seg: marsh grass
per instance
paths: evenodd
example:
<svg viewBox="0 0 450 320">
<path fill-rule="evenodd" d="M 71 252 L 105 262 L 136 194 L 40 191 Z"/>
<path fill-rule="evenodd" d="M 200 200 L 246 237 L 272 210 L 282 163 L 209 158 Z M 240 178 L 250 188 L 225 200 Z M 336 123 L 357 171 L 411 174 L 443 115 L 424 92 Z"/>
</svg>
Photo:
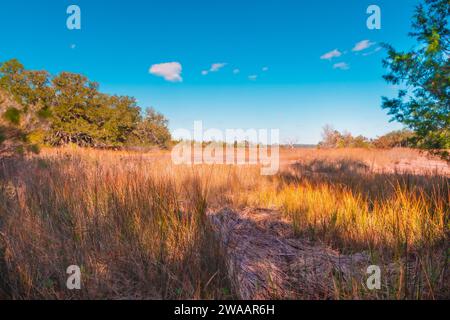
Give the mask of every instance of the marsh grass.
<svg viewBox="0 0 450 320">
<path fill-rule="evenodd" d="M 282 156 L 286 164 L 278 176 L 262 177 L 257 166 L 231 166 L 221 165 L 173 166 L 170 160 L 170 153 L 154 151 L 149 153 L 74 149 L 44 150 L 41 155 L 29 159 L 0 161 L 0 297 L 14 299 L 222 299 L 237 297 L 227 273 L 225 251 L 208 221 L 207 214 L 228 206 L 239 210 L 247 207 L 270 208 L 281 211 L 298 236 L 323 243 L 343 252 L 366 252 L 373 263 L 381 266 L 383 271 L 383 290 L 369 291 L 361 279 L 335 279 L 335 298 L 416 299 L 448 298 L 450 293 L 448 276 L 449 196 L 449 178 L 435 171 L 416 173 L 399 172 L 390 168 L 385 172 L 373 169 L 397 162 L 406 157 L 411 160 L 417 156 L 413 151 L 369 151 L 365 154 L 331 151 L 292 151 L 282 150 Z M 82 268 L 82 290 L 74 292 L 66 289 L 66 267 L 76 264 Z"/>
<path fill-rule="evenodd" d="M 432 299 L 449 297 L 450 284 L 448 266 L 449 248 L 448 244 L 450 207 L 450 181 L 447 176 L 437 174 L 433 170 L 419 174 L 389 170 L 385 172 L 371 170 L 363 160 L 341 155 L 335 158 L 303 160 L 293 165 L 282 173 L 277 190 L 266 190 L 258 194 L 252 203 L 270 207 L 279 208 L 290 222 L 298 236 L 322 242 L 345 253 L 365 252 L 369 255 L 372 264 L 382 266 L 384 276 L 382 290 L 374 291 L 367 290 L 364 283 L 358 280 L 344 282 L 336 278 L 336 298 Z"/>
<path fill-rule="evenodd" d="M 61 155 L 34 159 L 26 161 L 3 163 L 1 169 L 2 182 L 0 192 L 1 267 L 2 293 L 4 297 L 16 299 L 37 298 L 41 299 L 102 298 L 126 299 L 176 299 L 180 298 L 195 299 L 230 298 L 231 292 L 226 276 L 221 248 L 205 221 L 206 202 L 197 177 L 191 176 L 183 181 L 182 187 L 160 168 L 150 167 L 140 159 L 130 162 L 117 159 L 113 155 L 97 157 L 93 154 L 68 153 Z M 76 293 L 65 289 L 66 267 L 76 264 L 82 268 L 82 290 Z"/>
</svg>

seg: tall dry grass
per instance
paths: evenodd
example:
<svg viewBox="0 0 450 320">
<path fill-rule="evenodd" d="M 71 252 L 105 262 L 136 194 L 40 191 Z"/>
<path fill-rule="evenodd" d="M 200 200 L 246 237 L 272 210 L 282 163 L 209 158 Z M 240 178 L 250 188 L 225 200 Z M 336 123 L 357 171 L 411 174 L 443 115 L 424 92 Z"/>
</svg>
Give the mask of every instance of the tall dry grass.
<svg viewBox="0 0 450 320">
<path fill-rule="evenodd" d="M 262 190 L 251 200 L 251 205 L 279 208 L 291 223 L 298 236 L 322 242 L 345 253 L 366 252 L 369 256 L 373 264 L 383 266 L 385 276 L 382 290 L 370 291 L 359 281 L 340 283 L 336 288 L 336 298 L 353 298 L 357 297 L 395 299 L 403 298 L 418 299 L 450 298 L 450 285 L 448 265 L 449 256 L 450 214 L 450 179 L 446 172 L 425 166 L 428 159 L 420 159 L 421 155 L 414 151 L 409 151 L 409 162 L 426 163 L 421 167 L 406 167 L 396 168 L 395 165 L 406 158 L 397 158 L 399 153 L 408 152 L 404 150 L 396 150 L 390 163 L 388 160 L 393 150 L 379 151 L 378 155 L 372 150 L 352 154 L 352 150 L 321 150 L 316 157 L 307 156 L 292 164 L 280 175 L 280 182 L 276 188 Z M 437 163 L 446 170 L 445 163 L 429 159 L 433 165 Z"/>
<path fill-rule="evenodd" d="M 137 155 L 125 157 L 119 154 L 93 151 L 75 151 L 71 152 L 52 153 L 28 160 L 3 162 L 0 168 L 0 294 L 3 298 L 24 299 L 67 299 L 78 298 L 101 299 L 105 298 L 122 299 L 197 299 L 230 298 L 232 294 L 226 274 L 221 248 L 205 221 L 206 208 L 205 191 L 199 179 L 195 174 L 175 177 L 161 161 L 149 161 Z M 80 265 L 82 272 L 82 290 L 78 292 L 65 289 L 66 268 L 71 265 Z"/>
<path fill-rule="evenodd" d="M 405 161 L 410 163 L 419 159 L 419 154 L 409 150 L 368 151 L 282 150 L 283 169 L 278 176 L 262 177 L 257 166 L 229 166 L 223 165 L 173 166 L 168 152 L 150 153 L 60 149 L 44 151 L 40 156 L 20 161 L 0 161 L 0 296 L 15 299 L 41 298 L 50 299 L 94 298 L 177 299 L 218 299 L 235 297 L 227 274 L 224 250 L 208 222 L 207 214 L 228 206 L 237 210 L 249 207 L 271 208 L 281 211 L 299 236 L 329 245 L 343 252 L 367 252 L 373 263 L 380 265 L 388 276 L 384 277 L 382 290 L 369 292 L 362 281 L 336 279 L 335 298 L 448 298 L 450 294 L 448 277 L 449 197 L 449 177 L 427 166 L 414 173 L 403 172 Z M 66 268 L 72 264 L 80 265 L 83 273 L 82 291 L 76 292 L 65 290 Z"/>
</svg>

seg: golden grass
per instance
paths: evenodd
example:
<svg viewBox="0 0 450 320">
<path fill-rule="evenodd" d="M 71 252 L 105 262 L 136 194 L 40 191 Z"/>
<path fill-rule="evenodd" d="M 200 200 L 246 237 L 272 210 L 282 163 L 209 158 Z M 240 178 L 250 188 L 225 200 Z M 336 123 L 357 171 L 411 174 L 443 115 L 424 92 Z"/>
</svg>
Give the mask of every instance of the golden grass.
<svg viewBox="0 0 450 320">
<path fill-rule="evenodd" d="M 262 177 L 257 166 L 173 166 L 168 152 L 156 151 L 148 153 L 75 149 L 47 150 L 37 157 L 17 161 L 5 160 L 0 162 L 0 297 L 18 299 L 41 298 L 52 299 L 92 298 L 179 299 L 221 299 L 235 297 L 226 270 L 224 250 L 208 222 L 207 213 L 228 206 L 238 210 L 248 207 L 272 208 L 280 211 L 292 225 L 297 235 L 324 243 L 343 252 L 368 252 L 374 263 L 390 269 L 395 265 L 395 276 L 385 278 L 381 292 L 368 292 L 360 280 L 358 284 L 337 282 L 335 298 L 448 298 L 449 179 L 444 170 L 423 166 L 413 173 L 405 173 L 405 162 L 414 162 L 422 156 L 412 150 L 282 150 L 283 171 L 275 177 Z M 81 265 L 83 273 L 82 290 L 76 292 L 65 289 L 66 269 L 71 264 Z M 403 164 L 399 170 L 395 164 Z"/>
<path fill-rule="evenodd" d="M 393 247 L 400 242 L 413 246 L 419 246 L 423 243 L 431 243 L 444 238 L 446 229 L 446 204 L 442 201 L 432 204 L 428 202 L 424 193 L 419 196 L 409 193 L 398 187 L 396 193 L 392 198 L 372 204 L 360 194 L 356 195 L 348 190 L 333 187 L 329 185 L 322 185 L 318 187 L 307 183 L 297 186 L 286 186 L 276 193 L 260 193 L 260 204 L 280 208 L 292 222 L 296 231 L 300 233 L 309 231 L 311 236 L 319 235 L 328 242 L 339 246 L 345 244 L 354 249 L 359 249 L 368 246 L 380 246 Z"/>
<path fill-rule="evenodd" d="M 119 154 L 91 151 L 76 151 L 66 153 L 50 154 L 25 162 L 3 164 L 0 198 L 0 221 L 2 258 L 1 287 L 4 296 L 14 298 L 112 298 L 163 299 L 186 298 L 204 299 L 230 297 L 230 291 L 222 264 L 221 250 L 204 221 L 205 213 L 205 203 L 200 184 L 193 175 L 182 181 L 174 181 L 161 163 L 152 163 L 138 157 L 132 160 L 124 158 Z M 84 291 L 74 292 L 65 289 L 66 268 L 74 264 L 82 267 Z"/>
</svg>

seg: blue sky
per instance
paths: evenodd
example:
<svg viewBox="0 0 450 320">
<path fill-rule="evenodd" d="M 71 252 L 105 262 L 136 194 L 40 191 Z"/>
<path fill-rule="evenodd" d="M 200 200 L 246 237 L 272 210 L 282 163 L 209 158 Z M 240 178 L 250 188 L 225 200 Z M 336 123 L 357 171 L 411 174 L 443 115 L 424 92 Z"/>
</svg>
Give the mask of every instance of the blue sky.
<svg viewBox="0 0 450 320">
<path fill-rule="evenodd" d="M 296 141 L 300 143 L 317 143 L 320 139 L 321 128 L 326 124 L 332 124 L 338 129 L 373 137 L 402 126 L 389 122 L 389 118 L 381 107 L 381 96 L 394 94 L 395 90 L 383 81 L 381 61 L 384 51 L 376 51 L 380 42 L 388 42 L 401 49 L 408 49 L 414 43 L 407 36 L 414 7 L 419 0 L 319 0 L 315 1 L 293 0 L 157 0 L 70 0 L 16 0 L 3 2 L 0 14 L 0 61 L 17 57 L 29 69 L 45 69 L 54 74 L 63 71 L 82 73 L 100 84 L 102 92 L 135 96 L 142 107 L 152 106 L 169 117 L 171 130 L 182 128 L 191 129 L 195 120 L 202 120 L 205 128 L 279 128 L 282 141 Z M 71 3 L 81 7 L 81 30 L 68 30 L 66 9 Z M 366 9 L 371 3 L 381 7 L 381 30 L 368 30 Z M 325 54 L 339 50 L 340 56 L 327 60 Z M 353 51 L 360 42 L 359 49 L 370 46 L 359 51 Z M 163 63 L 178 63 L 169 65 L 156 66 Z"/>
</svg>

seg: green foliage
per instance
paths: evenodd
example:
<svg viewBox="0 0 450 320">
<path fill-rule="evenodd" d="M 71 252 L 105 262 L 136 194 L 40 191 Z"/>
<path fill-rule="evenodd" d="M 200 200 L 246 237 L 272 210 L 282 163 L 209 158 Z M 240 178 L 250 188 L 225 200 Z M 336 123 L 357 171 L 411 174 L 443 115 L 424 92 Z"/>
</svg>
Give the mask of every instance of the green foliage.
<svg viewBox="0 0 450 320">
<path fill-rule="evenodd" d="M 38 129 L 34 130 L 27 135 L 27 141 L 28 141 L 33 144 L 39 145 L 43 145 L 45 141 L 47 133 L 47 131 L 42 129 Z"/>
<path fill-rule="evenodd" d="M 0 125 L 2 133 L 2 138 L 0 142 L 0 155 L 23 154 L 27 152 L 36 152 L 38 148 L 29 141 L 28 136 L 43 126 L 44 124 L 40 119 L 50 107 L 51 89 L 48 85 L 48 73 L 43 71 L 26 71 L 21 63 L 14 59 L 0 64 Z"/>
<path fill-rule="evenodd" d="M 38 154 L 40 151 L 40 146 L 37 144 L 32 144 L 28 146 L 28 151 L 32 153 Z"/>
<path fill-rule="evenodd" d="M 33 71 L 25 70 L 23 65 L 17 59 L 13 59 L 0 64 L 0 87 L 13 96 L 13 97 L 17 103 L 23 106 L 30 106 L 32 105 L 40 107 L 44 107 L 48 106 L 53 95 L 52 89 L 48 86 L 49 82 L 49 74 L 45 71 Z"/>
<path fill-rule="evenodd" d="M 6 140 L 6 136 L 4 130 L 5 132 L 5 128 L 4 128 L 0 126 L 0 145 Z"/>
<path fill-rule="evenodd" d="M 384 45 L 388 52 L 388 57 L 382 61 L 388 72 L 383 78 L 388 82 L 402 87 L 396 98 L 383 98 L 383 108 L 387 109 L 393 120 L 403 123 L 415 133 L 413 140 L 418 147 L 432 151 L 441 155 L 445 158 L 450 159 L 448 152 L 450 148 L 450 64 L 449 60 L 450 52 L 450 32 L 448 26 L 450 7 L 448 0 L 427 0 L 417 7 L 412 26 L 413 30 L 409 36 L 416 38 L 418 45 L 414 49 L 408 52 L 399 52 L 389 45 Z"/>
<path fill-rule="evenodd" d="M 397 147 L 414 147 L 413 139 L 414 141 L 414 133 L 409 130 L 405 129 L 401 130 L 393 131 L 378 138 L 373 141 L 374 146 L 381 149 L 385 149 Z"/>
<path fill-rule="evenodd" d="M 43 119 L 47 119 L 51 117 L 52 115 L 50 108 L 46 107 L 41 109 L 40 109 L 37 114 L 38 116 L 39 117 Z"/>
<path fill-rule="evenodd" d="M 171 140 L 171 136 L 168 127 L 168 120 L 161 114 L 157 112 L 152 108 L 146 110 L 145 116 L 141 122 L 137 126 L 133 132 L 134 138 L 131 142 L 135 145 L 143 146 L 150 145 L 156 145 L 162 148 L 168 148 Z"/>
<path fill-rule="evenodd" d="M 369 139 L 361 135 L 354 137 L 349 133 L 347 132 L 342 133 L 334 129 L 331 125 L 326 125 L 323 129 L 322 137 L 323 139 L 319 144 L 319 148 L 367 148 L 371 147 L 371 143 Z"/>
<path fill-rule="evenodd" d="M 94 147 L 117 147 L 137 145 L 142 146 L 156 145 L 163 147 L 167 147 L 171 139 L 166 118 L 152 109 L 148 110 L 145 117 L 141 117 L 141 109 L 132 97 L 109 95 L 100 92 L 98 84 L 90 81 L 83 75 L 65 72 L 51 78 L 46 71 L 29 71 L 18 61 L 14 59 L 5 62 L 0 65 L 0 90 L 16 105 L 5 110 L 6 102 L 0 98 L 0 112 L 4 119 L 17 126 L 21 126 L 21 131 L 14 134 L 16 138 L 20 136 L 29 138 L 29 142 L 35 145 L 46 143 L 53 146 L 59 146 L 69 144 Z M 29 145 L 18 149 L 32 151 L 38 149 Z M 27 119 L 26 123 L 21 124 L 21 118 Z M 12 138 L 4 135 L 4 140 Z"/>
<path fill-rule="evenodd" d="M 16 103 L 12 97 L 0 89 L 0 156 L 16 153 L 23 154 L 25 150 L 29 145 L 27 134 L 32 127 L 31 122 L 33 118 L 29 109 L 24 108 Z"/>
<path fill-rule="evenodd" d="M 407 129 L 393 131 L 373 140 L 367 138 L 361 135 L 355 137 L 350 133 L 346 132 L 342 133 L 336 130 L 331 125 L 326 125 L 323 129 L 322 140 L 319 144 L 319 148 L 369 148 L 373 147 L 383 149 L 399 147 L 414 147 L 415 133 Z"/>
<path fill-rule="evenodd" d="M 4 119 L 15 125 L 19 125 L 20 121 L 20 111 L 17 109 L 13 107 L 11 107 L 6 110 L 3 115 Z"/>
</svg>

